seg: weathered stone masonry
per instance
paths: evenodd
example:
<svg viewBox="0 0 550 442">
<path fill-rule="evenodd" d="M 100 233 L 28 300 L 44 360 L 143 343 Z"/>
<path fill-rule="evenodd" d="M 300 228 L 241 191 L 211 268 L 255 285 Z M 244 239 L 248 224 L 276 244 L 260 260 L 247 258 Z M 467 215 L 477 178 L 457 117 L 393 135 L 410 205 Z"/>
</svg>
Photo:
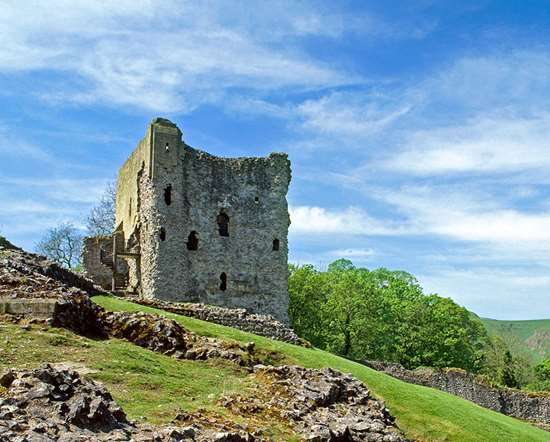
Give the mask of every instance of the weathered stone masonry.
<svg viewBox="0 0 550 442">
<path fill-rule="evenodd" d="M 286 197 L 291 175 L 287 154 L 275 153 L 263 158 L 220 158 L 186 145 L 177 126 L 168 120 L 157 118 L 150 125 L 144 138 L 119 171 L 117 190 L 115 247 L 116 277 L 115 285 L 146 298 L 170 301 L 195 302 L 248 309 L 252 312 L 269 314 L 287 323 L 288 296 L 287 239 L 289 219 Z M 87 242 L 86 253 L 98 255 L 101 242 Z M 111 246 L 102 256 L 106 262 L 101 269 L 105 270 L 113 259 Z M 86 264 L 86 270 L 94 279 L 94 267 Z"/>
<path fill-rule="evenodd" d="M 502 387 L 493 386 L 486 378 L 458 369 L 439 369 L 424 367 L 409 371 L 399 364 L 376 361 L 365 361 L 365 364 L 376 370 L 384 372 L 394 377 L 407 382 L 434 388 L 456 395 L 473 402 L 483 407 L 488 408 L 506 415 L 528 420 L 541 424 L 542 428 L 550 430 L 550 395 L 546 392 L 529 392 Z"/>
</svg>

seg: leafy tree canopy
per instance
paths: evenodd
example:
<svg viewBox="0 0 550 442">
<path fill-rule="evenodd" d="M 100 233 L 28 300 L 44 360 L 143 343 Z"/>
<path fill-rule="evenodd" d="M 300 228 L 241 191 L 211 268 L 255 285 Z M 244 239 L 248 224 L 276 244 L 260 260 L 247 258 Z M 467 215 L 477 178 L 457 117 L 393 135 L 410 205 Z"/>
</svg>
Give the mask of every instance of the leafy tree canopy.
<svg viewBox="0 0 550 442">
<path fill-rule="evenodd" d="M 356 267 L 348 259 L 339 259 L 328 266 L 327 271 L 321 271 L 310 265 L 299 266 L 291 265 L 289 283 L 291 320 L 296 331 L 315 345 L 346 357 L 358 360 L 372 359 L 398 362 L 409 368 L 425 365 L 439 367 L 451 366 L 477 371 L 482 361 L 483 350 L 487 340 L 485 328 L 480 321 L 450 299 L 434 295 L 426 295 L 414 276 L 402 271 L 392 271 L 383 268 L 372 270 Z"/>
</svg>

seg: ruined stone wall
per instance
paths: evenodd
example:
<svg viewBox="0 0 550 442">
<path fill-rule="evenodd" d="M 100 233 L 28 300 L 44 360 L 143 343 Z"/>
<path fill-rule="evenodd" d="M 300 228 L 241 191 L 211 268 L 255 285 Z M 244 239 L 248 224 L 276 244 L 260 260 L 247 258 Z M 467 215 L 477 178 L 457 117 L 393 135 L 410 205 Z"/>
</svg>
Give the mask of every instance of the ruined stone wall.
<svg viewBox="0 0 550 442">
<path fill-rule="evenodd" d="M 135 194 L 119 183 L 119 194 L 117 198 L 117 225 L 123 220 L 127 248 L 131 248 L 129 234 L 139 238 L 139 247 L 133 246 L 132 250 L 140 252 L 141 293 L 144 297 L 172 301 L 196 302 L 246 308 L 252 312 L 271 314 L 281 321 L 288 322 L 288 274 L 287 263 L 288 251 L 287 236 L 289 220 L 286 196 L 290 179 L 290 164 L 285 154 L 273 154 L 265 158 L 219 158 L 187 146 L 182 140 L 181 130 L 167 120 L 155 119 L 144 140 L 151 140 L 151 166 L 132 170 L 138 183 Z M 139 218 L 131 234 L 126 227 L 127 223 L 124 212 L 129 206 L 127 200 L 131 197 L 136 198 Z M 220 236 L 218 220 L 221 213 L 228 218 L 228 236 Z M 198 242 L 196 250 L 189 246 L 193 234 Z M 121 170 L 120 179 L 131 180 L 132 176 Z M 224 290 L 222 278 L 226 281 Z"/>
<path fill-rule="evenodd" d="M 112 280 L 112 269 L 102 262 L 102 254 L 105 258 L 110 255 L 112 261 L 112 237 L 98 236 L 96 237 L 88 237 L 84 238 L 81 258 L 82 258 L 82 264 L 87 276 L 103 288 L 107 290 L 111 290 Z"/>
<path fill-rule="evenodd" d="M 160 301 L 155 299 L 134 299 L 133 301 L 143 305 L 156 308 L 186 316 L 197 318 L 202 320 L 219 324 L 235 328 L 269 338 L 304 346 L 309 347 L 312 345 L 305 340 L 297 336 L 293 329 L 282 323 L 270 315 L 253 314 L 242 308 L 227 308 L 210 305 L 191 303 L 184 303 Z"/>
<path fill-rule="evenodd" d="M 117 229 L 121 229 L 125 240 L 131 237 L 135 230 L 139 221 L 139 211 L 140 207 L 139 194 L 139 176 L 145 172 L 151 175 L 152 148 L 151 147 L 152 141 L 151 128 L 146 133 L 145 137 L 141 140 L 137 147 L 119 170 L 117 185 L 116 212 L 116 223 Z"/>
<path fill-rule="evenodd" d="M 550 393 L 533 393 L 507 388 L 493 386 L 486 378 L 458 369 L 445 369 L 439 370 L 431 368 L 421 368 L 414 370 L 408 370 L 399 364 L 374 361 L 366 361 L 366 365 L 407 382 L 434 388 L 456 395 L 482 406 L 507 415 L 523 419 L 550 424 Z"/>
</svg>

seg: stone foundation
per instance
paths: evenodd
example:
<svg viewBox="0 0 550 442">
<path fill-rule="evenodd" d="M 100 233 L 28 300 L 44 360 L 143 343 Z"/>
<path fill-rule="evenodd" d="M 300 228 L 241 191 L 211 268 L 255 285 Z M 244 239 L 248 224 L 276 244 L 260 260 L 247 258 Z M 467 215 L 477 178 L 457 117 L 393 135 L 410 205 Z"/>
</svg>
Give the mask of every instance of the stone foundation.
<svg viewBox="0 0 550 442">
<path fill-rule="evenodd" d="M 308 342 L 303 339 L 298 337 L 292 329 L 269 315 L 253 314 L 242 308 L 234 309 L 202 304 L 188 303 L 180 303 L 164 302 L 155 300 L 133 299 L 134 302 L 144 305 L 187 316 L 235 328 L 258 335 L 294 344 L 305 346 L 311 346 Z"/>
</svg>

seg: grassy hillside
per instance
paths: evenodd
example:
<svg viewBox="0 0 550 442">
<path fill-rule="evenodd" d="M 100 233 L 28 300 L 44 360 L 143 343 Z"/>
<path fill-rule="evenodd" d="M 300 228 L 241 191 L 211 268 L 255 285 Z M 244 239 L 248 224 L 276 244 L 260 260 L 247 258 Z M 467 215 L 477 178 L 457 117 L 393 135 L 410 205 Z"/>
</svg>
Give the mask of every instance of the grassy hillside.
<svg viewBox="0 0 550 442">
<path fill-rule="evenodd" d="M 150 308 L 113 298 L 105 297 L 94 297 L 97 303 L 110 310 L 143 311 L 158 313 L 177 320 L 190 330 L 203 335 L 236 340 L 242 342 L 255 342 L 257 347 L 264 350 L 283 353 L 286 358 L 285 363 L 294 363 L 313 368 L 332 367 L 352 374 L 363 381 L 374 393 L 385 400 L 392 413 L 397 416 L 399 425 L 409 437 L 426 441 L 541 441 L 549 439 L 548 434 L 526 423 L 483 408 L 457 397 L 432 389 L 405 383 L 358 364 L 317 349 L 308 349 L 246 333 L 238 330 Z M 157 407 L 152 393 L 148 402 L 134 404 L 125 396 L 123 404 L 132 415 L 154 413 Z M 244 375 L 225 370 L 217 383 L 225 386 L 219 388 L 238 388 L 245 380 Z M 146 382 L 152 368 L 139 362 L 136 382 Z M 196 372 L 185 373 L 186 381 L 192 384 Z M 180 395 L 176 395 L 184 408 L 190 403 Z M 164 358 L 141 349 L 150 358 Z M 165 407 L 168 411 L 172 405 L 165 403 Z M 114 391 L 115 398 L 119 399 L 118 393 Z M 185 370 L 179 370 L 180 375 Z M 223 384 L 223 378 L 227 384 Z"/>
<path fill-rule="evenodd" d="M 482 318 L 482 320 L 490 334 L 502 336 L 506 341 L 510 343 L 513 349 L 520 353 L 526 352 L 533 357 L 534 363 L 546 358 L 550 358 L 550 319 L 544 320 L 505 321 Z"/>
<path fill-rule="evenodd" d="M 216 402 L 222 394 L 255 390 L 256 386 L 251 384 L 247 371 L 228 362 L 218 361 L 213 362 L 176 360 L 117 339 L 93 340 L 78 336 L 66 330 L 33 325 L 29 331 L 16 325 L 0 324 L 0 369 L 8 367 L 18 368 L 36 366 L 45 361 L 56 363 L 62 362 L 76 368 L 81 367 L 89 372 L 85 375 L 104 383 L 133 420 L 147 420 L 152 423 L 168 423 L 181 411 L 191 412 L 199 410 L 221 420 L 229 412 Z M 177 320 L 189 329 L 204 335 L 247 342 L 254 341 L 257 347 L 265 353 L 275 351 L 285 355 L 279 363 L 293 363 L 315 368 L 330 366 L 352 374 L 364 381 L 374 393 L 385 400 L 392 413 L 397 416 L 399 425 L 409 437 L 426 441 L 538 441 L 549 440 L 548 434 L 528 424 L 482 408 L 465 400 L 433 389 L 407 384 L 361 365 L 315 349 L 308 349 L 272 340 L 218 325 L 164 312 L 108 297 L 95 297 L 96 302 L 111 310 L 146 311 L 159 313 Z M 269 430 L 275 440 L 294 441 L 290 427 L 284 422 L 269 422 Z M 266 422 L 247 422 L 247 417 L 231 415 L 231 419 L 250 424 L 266 426 Z"/>
</svg>

